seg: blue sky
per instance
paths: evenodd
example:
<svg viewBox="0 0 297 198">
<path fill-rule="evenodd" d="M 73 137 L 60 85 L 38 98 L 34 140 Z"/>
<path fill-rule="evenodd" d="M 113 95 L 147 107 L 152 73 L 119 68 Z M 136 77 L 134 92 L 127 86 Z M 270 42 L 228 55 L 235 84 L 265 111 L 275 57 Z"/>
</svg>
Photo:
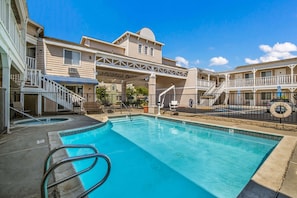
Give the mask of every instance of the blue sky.
<svg viewBox="0 0 297 198">
<path fill-rule="evenodd" d="M 126 31 L 136 32 L 144 27 L 148 27 L 154 32 L 157 41 L 164 43 L 163 52 L 164 57 L 177 60 L 179 65 L 185 67 L 196 67 L 216 71 L 226 71 L 242 65 L 283 59 L 297 56 L 297 0 L 291 0 L 185 0 L 181 1 L 155 0 L 146 1 L 128 0 L 45 0 L 27 0 L 28 9 L 30 18 L 44 27 L 46 36 L 57 38 L 78 43 L 83 35 L 109 42 L 113 41 Z"/>
</svg>

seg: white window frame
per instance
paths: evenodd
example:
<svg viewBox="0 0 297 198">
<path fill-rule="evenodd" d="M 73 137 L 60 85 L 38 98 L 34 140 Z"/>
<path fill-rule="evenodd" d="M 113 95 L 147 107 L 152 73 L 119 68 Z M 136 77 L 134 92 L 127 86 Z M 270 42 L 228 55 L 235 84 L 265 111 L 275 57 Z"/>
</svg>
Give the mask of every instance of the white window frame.
<svg viewBox="0 0 297 198">
<path fill-rule="evenodd" d="M 144 54 L 147 55 L 148 55 L 148 46 L 144 46 Z"/>
<path fill-rule="evenodd" d="M 261 71 L 260 73 L 261 77 L 271 77 L 273 75 L 272 70 L 268 70 L 266 71 Z M 271 75 L 269 76 L 263 76 L 262 74 L 267 72 L 270 72 Z"/>
<path fill-rule="evenodd" d="M 244 75 L 244 79 L 253 79 L 253 73 L 245 73 Z M 248 75 L 248 78 L 246 78 L 246 75 Z M 252 75 L 251 76 L 251 74 L 252 74 Z"/>
<path fill-rule="evenodd" d="M 153 56 L 154 56 L 154 48 L 152 46 L 150 49 L 150 55 Z"/>
<path fill-rule="evenodd" d="M 141 54 L 142 52 L 142 46 L 143 46 L 140 42 L 138 45 L 138 53 Z"/>
<path fill-rule="evenodd" d="M 63 64 L 66 65 L 80 66 L 81 64 L 81 52 L 79 51 L 68 49 L 63 49 Z M 73 53 L 78 53 L 79 55 L 79 63 L 78 64 L 74 64 L 73 61 L 73 56 L 72 54 L 71 60 L 71 64 L 65 63 L 65 59 L 66 61 L 65 56 L 65 52 L 68 51 L 72 53 L 75 52 Z"/>
</svg>

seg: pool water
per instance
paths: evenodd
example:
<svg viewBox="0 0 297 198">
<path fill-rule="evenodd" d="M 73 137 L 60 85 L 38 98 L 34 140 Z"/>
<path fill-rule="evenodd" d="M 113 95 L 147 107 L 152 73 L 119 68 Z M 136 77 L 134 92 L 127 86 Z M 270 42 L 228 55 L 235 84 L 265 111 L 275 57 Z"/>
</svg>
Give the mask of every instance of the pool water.
<svg viewBox="0 0 297 198">
<path fill-rule="evenodd" d="M 277 144 L 279 140 L 268 139 L 240 134 L 228 129 L 192 124 L 179 121 L 173 121 L 146 116 L 136 116 L 131 119 L 123 118 L 115 118 L 102 127 L 83 133 L 62 136 L 62 143 L 67 144 L 93 144 L 103 153 L 109 156 L 112 162 L 111 174 L 107 181 L 99 188 L 91 193 L 89 197 L 141 197 L 145 198 L 154 197 L 236 197 L 248 182 L 257 169 Z M 82 175 L 81 180 L 86 190 L 96 183 L 104 174 L 106 166 L 103 160 L 92 172 Z M 91 162 L 86 160 L 73 164 L 77 171 L 82 169 Z M 86 150 L 70 150 L 69 155 L 82 154 Z"/>
</svg>

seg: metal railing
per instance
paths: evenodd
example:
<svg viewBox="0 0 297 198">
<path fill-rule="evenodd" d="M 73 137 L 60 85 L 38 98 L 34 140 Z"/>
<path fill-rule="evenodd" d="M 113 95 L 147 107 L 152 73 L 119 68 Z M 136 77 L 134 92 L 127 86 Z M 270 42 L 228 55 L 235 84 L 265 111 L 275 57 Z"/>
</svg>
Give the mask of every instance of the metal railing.
<svg viewBox="0 0 297 198">
<path fill-rule="evenodd" d="M 128 108 L 126 104 L 121 101 L 121 105 L 124 106 L 129 113 L 129 115 L 128 115 L 131 121 L 132 121 L 131 108 Z"/>
<path fill-rule="evenodd" d="M 88 145 L 63 145 L 63 146 L 56 148 L 49 152 L 44 163 L 44 171 L 41 184 L 41 197 L 43 198 L 47 198 L 48 196 L 48 189 L 56 186 L 60 184 L 76 177 L 84 173 L 89 171 L 94 168 L 97 163 L 98 159 L 98 158 L 102 158 L 106 161 L 107 165 L 107 170 L 103 178 L 98 182 L 87 190 L 77 196 L 78 197 L 84 197 L 86 196 L 97 188 L 101 186 L 107 179 L 110 173 L 111 167 L 111 162 L 108 156 L 105 155 L 98 152 L 98 151 L 94 146 Z M 95 159 L 92 164 L 88 167 L 78 172 L 59 180 L 52 183 L 52 184 L 48 185 L 48 181 L 49 177 L 54 170 L 60 166 L 67 163 L 75 161 L 85 160 L 86 159 Z M 62 149 L 68 149 L 66 148 L 71 149 L 84 148 L 93 150 L 95 152 L 91 154 L 79 155 L 81 156 L 70 157 L 63 159 L 55 163 L 50 166 L 50 159 L 52 158 L 53 154 Z"/>
</svg>

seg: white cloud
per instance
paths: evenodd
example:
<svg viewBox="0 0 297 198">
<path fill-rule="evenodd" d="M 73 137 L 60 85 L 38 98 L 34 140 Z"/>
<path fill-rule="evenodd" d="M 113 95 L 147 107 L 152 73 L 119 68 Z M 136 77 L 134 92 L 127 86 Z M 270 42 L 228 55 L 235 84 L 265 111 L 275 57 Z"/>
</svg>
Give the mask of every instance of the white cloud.
<svg viewBox="0 0 297 198">
<path fill-rule="evenodd" d="M 175 58 L 176 64 L 177 66 L 186 67 L 190 66 L 189 65 L 189 61 L 182 57 L 178 56 Z"/>
<path fill-rule="evenodd" d="M 245 62 L 249 64 L 254 64 L 262 62 L 266 62 L 273 61 L 290 58 L 296 57 L 297 56 L 291 53 L 297 51 L 297 46 L 294 44 L 289 42 L 285 42 L 283 43 L 277 43 L 272 46 L 272 47 L 268 45 L 261 45 L 260 44 L 259 49 L 265 53 L 264 55 L 256 59 L 245 58 Z"/>
<path fill-rule="evenodd" d="M 256 64 L 260 62 L 258 59 L 254 59 L 254 60 L 249 58 L 245 58 L 245 62 L 249 64 Z"/>
<path fill-rule="evenodd" d="M 219 56 L 221 57 L 214 57 L 210 59 L 210 66 L 223 65 L 227 64 L 229 62 L 226 58 Z"/>
<path fill-rule="evenodd" d="M 200 60 L 198 59 L 193 63 L 196 65 L 200 64 Z"/>
</svg>

